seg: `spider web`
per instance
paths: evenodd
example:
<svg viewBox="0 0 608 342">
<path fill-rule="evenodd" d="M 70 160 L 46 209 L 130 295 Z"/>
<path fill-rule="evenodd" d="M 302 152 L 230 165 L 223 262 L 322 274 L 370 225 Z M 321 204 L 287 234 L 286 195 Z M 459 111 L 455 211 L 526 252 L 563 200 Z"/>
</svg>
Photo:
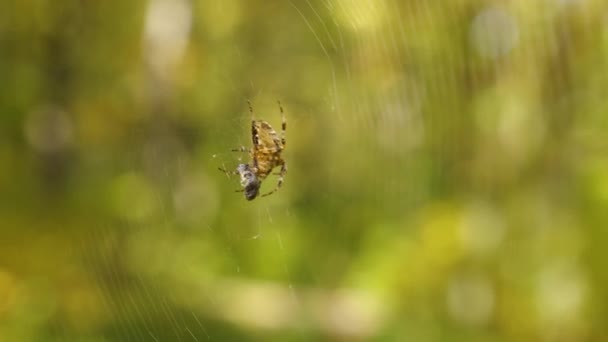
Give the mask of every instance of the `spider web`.
<svg viewBox="0 0 608 342">
<path fill-rule="evenodd" d="M 130 100 L 109 103 L 74 91 L 74 104 L 27 115 L 24 131 L 29 148 L 45 155 L 68 149 L 78 128 L 103 136 L 84 119 L 78 122 L 70 112 L 80 108 L 94 124 L 107 112 L 111 136 L 75 149 L 82 165 L 71 179 L 73 187 L 58 220 L 67 226 L 67 242 L 47 234 L 25 251 L 41 249 L 44 279 L 22 276 L 0 265 L 0 288 L 9 294 L 0 298 L 0 317 L 7 315 L 9 324 L 0 323 L 0 340 L 206 341 L 211 340 L 349 340 L 556 339 L 594 339 L 606 331 L 592 314 L 603 316 L 606 272 L 602 264 L 603 225 L 608 173 L 602 136 L 606 62 L 606 6 L 600 1 L 513 2 L 360 0 L 335 0 L 270 2 L 153 0 L 138 7 L 140 31 L 122 45 L 127 48 L 140 41 L 141 60 L 107 72 L 134 70 L 104 84 L 124 87 L 110 94 Z M 290 168 L 282 188 L 271 196 L 247 202 L 238 190 L 239 180 L 217 171 L 218 166 L 230 170 L 250 157 L 229 150 L 251 145 L 249 99 L 256 117 L 280 129 L 281 117 L 276 101 L 281 100 L 287 119 L 285 160 Z M 108 28 L 100 33 L 101 56 L 111 55 L 104 47 L 117 35 Z M 275 187 L 276 177 L 264 181 L 262 194 Z M 93 70 L 103 63 L 86 59 Z M 123 106 L 135 115 L 114 108 Z"/>
</svg>

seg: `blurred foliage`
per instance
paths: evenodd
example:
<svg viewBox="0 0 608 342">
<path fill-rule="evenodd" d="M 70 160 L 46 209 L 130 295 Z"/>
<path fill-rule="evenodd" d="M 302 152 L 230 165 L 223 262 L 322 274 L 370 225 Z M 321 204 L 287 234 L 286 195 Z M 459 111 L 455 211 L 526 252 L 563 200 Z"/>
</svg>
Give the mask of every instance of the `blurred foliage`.
<svg viewBox="0 0 608 342">
<path fill-rule="evenodd" d="M 602 0 L 523 1 L 447 1 L 399 0 L 215 1 L 171 0 L 85 2 L 81 1 L 7 0 L 0 7 L 0 322 L 0 341 L 153 341 L 254 340 L 559 341 L 605 340 L 608 335 L 608 252 L 608 147 L 607 132 L 608 46 L 608 4 Z M 248 98 L 257 118 L 281 125 L 277 99 L 284 104 L 288 122 L 286 159 L 290 168 L 281 191 L 249 203 L 237 192 L 238 180 L 218 172 L 217 167 L 232 168 L 248 158 L 229 150 L 250 143 Z M 263 189 L 272 189 L 277 178 L 266 179 Z"/>
</svg>

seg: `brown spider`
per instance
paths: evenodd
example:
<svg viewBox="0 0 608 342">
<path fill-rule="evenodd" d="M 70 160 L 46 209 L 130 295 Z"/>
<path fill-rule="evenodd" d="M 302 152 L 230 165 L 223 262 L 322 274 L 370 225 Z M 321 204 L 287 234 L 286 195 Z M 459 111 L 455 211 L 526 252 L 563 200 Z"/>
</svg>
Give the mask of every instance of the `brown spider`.
<svg viewBox="0 0 608 342">
<path fill-rule="evenodd" d="M 262 182 L 272 171 L 276 167 L 281 166 L 280 172 L 275 174 L 279 175 L 278 182 L 275 188 L 271 191 L 262 195 L 262 197 L 267 196 L 277 191 L 282 185 L 284 177 L 287 171 L 287 166 L 281 155 L 286 143 L 285 137 L 286 125 L 286 118 L 282 106 L 278 100 L 278 103 L 282 118 L 282 127 L 280 139 L 276 132 L 267 121 L 259 120 L 254 120 L 253 110 L 250 102 L 248 101 L 249 108 L 252 119 L 251 124 L 252 144 L 252 148 L 248 149 L 243 146 L 231 151 L 238 152 L 248 152 L 251 157 L 251 164 L 239 164 L 235 171 L 228 171 L 222 168 L 219 170 L 229 175 L 240 175 L 240 184 L 244 188 L 236 192 L 244 192 L 246 200 L 252 200 L 257 197 Z"/>
</svg>

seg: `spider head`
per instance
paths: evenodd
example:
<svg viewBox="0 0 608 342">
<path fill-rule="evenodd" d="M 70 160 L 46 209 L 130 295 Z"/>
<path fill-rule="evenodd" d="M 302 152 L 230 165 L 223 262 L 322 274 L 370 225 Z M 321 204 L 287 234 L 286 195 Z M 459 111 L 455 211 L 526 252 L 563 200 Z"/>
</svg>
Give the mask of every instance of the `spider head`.
<svg viewBox="0 0 608 342">
<path fill-rule="evenodd" d="M 258 194 L 261 185 L 261 181 L 257 177 L 253 171 L 248 164 L 238 164 L 237 171 L 239 172 L 241 180 L 240 181 L 241 185 L 244 189 L 244 193 L 247 200 L 252 200 L 256 198 Z"/>
</svg>

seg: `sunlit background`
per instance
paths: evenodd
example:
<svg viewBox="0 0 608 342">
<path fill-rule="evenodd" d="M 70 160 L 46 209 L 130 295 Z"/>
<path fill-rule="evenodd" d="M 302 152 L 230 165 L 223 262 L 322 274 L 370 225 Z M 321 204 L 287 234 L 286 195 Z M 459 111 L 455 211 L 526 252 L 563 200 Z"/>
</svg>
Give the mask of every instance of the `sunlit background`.
<svg viewBox="0 0 608 342">
<path fill-rule="evenodd" d="M 602 341 L 608 337 L 608 95 L 608 3 L 604 0 L 481 1 L 371 0 L 221 0 L 77 1 L 7 0 L 0 7 L 0 341 L 354 341 Z M 283 155 L 290 168 L 280 192 L 249 202 L 237 191 L 240 181 L 217 170 L 248 161 L 248 155 L 229 151 L 251 142 L 249 100 L 257 117 L 280 129 L 279 99 L 287 117 L 287 147 Z M 262 192 L 271 191 L 278 179 L 273 175 L 263 183 Z"/>
</svg>

